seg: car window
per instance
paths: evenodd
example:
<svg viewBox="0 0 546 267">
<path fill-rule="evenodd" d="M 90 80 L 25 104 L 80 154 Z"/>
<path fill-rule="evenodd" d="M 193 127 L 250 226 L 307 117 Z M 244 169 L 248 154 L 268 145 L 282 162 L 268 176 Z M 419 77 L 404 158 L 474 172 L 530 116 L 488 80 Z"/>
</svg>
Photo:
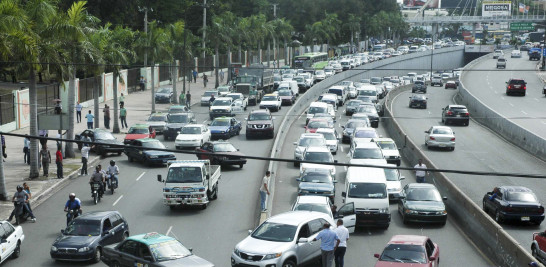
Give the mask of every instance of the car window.
<svg viewBox="0 0 546 267">
<path fill-rule="evenodd" d="M 538 202 L 534 194 L 529 192 L 518 192 L 509 191 L 506 195 L 506 200 L 510 201 L 525 202 Z"/>
<path fill-rule="evenodd" d="M 301 238 L 308 238 L 310 236 L 310 232 L 309 229 L 308 224 L 304 224 L 300 229 L 299 233 L 298 234 L 298 241 Z"/>
<path fill-rule="evenodd" d="M 144 259 L 145 257 L 149 257 L 151 258 L 152 256 L 148 247 L 148 246 L 142 243 L 138 242 L 138 257 Z"/>
<path fill-rule="evenodd" d="M 308 224 L 311 236 L 312 235 L 318 233 L 321 229 L 323 225 L 318 218 L 314 220 L 310 221 Z"/>
<path fill-rule="evenodd" d="M 118 250 L 121 252 L 125 253 L 138 257 L 138 253 L 137 249 L 139 245 L 139 242 L 132 240 L 128 240 L 121 244 Z"/>
<path fill-rule="evenodd" d="M 426 244 L 426 248 L 428 256 L 429 257 L 431 257 L 434 251 L 434 246 L 433 242 L 429 239 L 427 239 Z"/>
<path fill-rule="evenodd" d="M 112 224 L 109 218 L 108 218 L 106 219 L 105 219 L 103 223 L 103 227 L 102 231 L 103 233 L 109 231 L 111 228 L 112 230 Z"/>
<path fill-rule="evenodd" d="M 3 225 L 2 223 L 2 227 L 6 234 L 6 237 L 12 234 L 15 230 L 15 228 L 9 224 L 8 223 L 4 223 Z"/>
<path fill-rule="evenodd" d="M 118 214 L 114 214 L 114 215 L 110 217 L 113 227 L 115 227 L 121 224 L 122 224 L 123 220 L 122 219 Z"/>
<path fill-rule="evenodd" d="M 3 226 L 4 225 L 3 223 L 1 228 L 0 226 L 0 238 L 3 239 L 7 239 L 8 235 L 9 236 L 6 232 Z"/>
</svg>

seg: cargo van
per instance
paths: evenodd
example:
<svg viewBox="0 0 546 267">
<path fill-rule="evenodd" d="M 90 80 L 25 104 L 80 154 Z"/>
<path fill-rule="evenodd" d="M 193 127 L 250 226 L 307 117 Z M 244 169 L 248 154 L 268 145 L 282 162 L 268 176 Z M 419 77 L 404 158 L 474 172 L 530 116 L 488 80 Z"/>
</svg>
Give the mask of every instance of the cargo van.
<svg viewBox="0 0 546 267">
<path fill-rule="evenodd" d="M 292 91 L 295 96 L 299 96 L 299 88 L 297 82 L 298 81 L 292 80 L 288 81 L 283 81 L 279 83 L 279 85 L 278 90 L 282 90 L 279 88 L 284 88 L 289 89 Z"/>
<path fill-rule="evenodd" d="M 344 203 L 354 203 L 354 209 L 356 213 L 356 227 L 366 227 L 373 226 L 385 229 L 389 227 L 391 219 L 389 204 L 389 198 L 387 188 L 387 182 L 384 170 L 380 168 L 356 167 L 349 167 L 347 171 L 346 178 L 345 189 L 342 193 Z"/>
<path fill-rule="evenodd" d="M 326 93 L 334 94 L 337 95 L 337 99 L 338 101 L 337 105 L 339 106 L 343 106 L 343 104 L 347 101 L 348 95 L 348 91 L 346 86 L 342 86 L 338 85 L 337 86 L 333 86 L 328 89 Z"/>
</svg>

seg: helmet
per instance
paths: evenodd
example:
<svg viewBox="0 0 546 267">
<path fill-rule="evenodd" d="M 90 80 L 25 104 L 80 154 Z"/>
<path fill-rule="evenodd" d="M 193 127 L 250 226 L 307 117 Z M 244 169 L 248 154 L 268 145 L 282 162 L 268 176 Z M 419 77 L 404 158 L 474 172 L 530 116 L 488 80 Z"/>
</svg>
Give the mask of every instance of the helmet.
<svg viewBox="0 0 546 267">
<path fill-rule="evenodd" d="M 75 193 L 70 193 L 69 196 L 70 199 L 74 199 L 76 197 Z"/>
<path fill-rule="evenodd" d="M 17 185 L 16 189 L 19 190 L 23 190 L 23 186 L 19 185 Z"/>
<path fill-rule="evenodd" d="M 111 160 L 110 163 L 111 166 L 114 166 L 116 164 L 115 160 Z"/>
</svg>

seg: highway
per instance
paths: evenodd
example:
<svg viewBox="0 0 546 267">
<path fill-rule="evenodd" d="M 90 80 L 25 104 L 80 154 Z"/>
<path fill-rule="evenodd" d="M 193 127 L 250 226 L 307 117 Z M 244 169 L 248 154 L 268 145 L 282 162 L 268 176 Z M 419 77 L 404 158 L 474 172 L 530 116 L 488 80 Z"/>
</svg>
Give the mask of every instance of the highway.
<svg viewBox="0 0 546 267">
<path fill-rule="evenodd" d="M 26 237 L 21 249 L 22 253 L 19 259 L 6 261 L 3 266 L 86 266 L 91 263 L 56 263 L 49 255 L 50 246 L 67 222 L 63 209 L 69 193 L 73 192 L 81 199 L 84 212 L 103 210 L 118 210 L 128 221 L 131 235 L 149 232 L 157 232 L 177 237 L 187 247 L 192 247 L 195 254 L 204 258 L 218 266 L 229 266 L 230 255 L 236 243 L 243 239 L 257 224 L 259 209 L 258 193 L 259 185 L 265 171 L 267 162 L 254 160 L 249 160 L 242 170 L 237 167 L 222 168 L 222 176 L 220 180 L 218 200 L 213 201 L 206 210 L 194 209 L 180 209 L 172 210 L 162 204 L 162 183 L 157 182 L 157 173 L 166 177 L 167 167 L 149 167 L 137 162 L 129 163 L 125 154 L 121 156 L 110 156 L 101 160 L 102 167 L 108 166 L 110 160 L 115 159 L 120 169 L 120 186 L 113 196 L 108 191 L 97 205 L 93 205 L 88 182 L 89 176 L 82 176 L 55 194 L 33 211 L 38 219 L 35 225 L 23 225 Z M 230 138 L 230 142 L 242 152 L 249 155 L 267 157 L 269 156 L 273 139 L 259 140 L 261 139 L 246 140 L 243 129 L 241 135 Z M 196 113 L 197 123 L 208 120 L 208 107 L 193 106 L 192 110 Z M 179 154 L 176 159 L 196 159 L 195 155 Z M 174 148 L 174 141 L 164 141 L 162 136 L 156 137 L 170 148 Z M 166 110 L 169 105 L 157 104 L 157 110 Z M 245 115 L 239 114 L 235 117 L 244 124 Z M 284 108 L 276 114 L 282 114 L 288 110 Z M 105 266 L 100 262 L 92 266 Z M 257 107 L 249 107 L 247 112 Z M 275 123 L 281 121 L 278 116 Z"/>
<path fill-rule="evenodd" d="M 485 266 L 492 265 L 467 239 L 455 223 L 449 219 L 445 226 L 433 225 L 422 225 L 416 224 L 404 225 L 397 211 L 397 205 L 394 201 L 390 206 L 392 219 L 390 227 L 386 231 L 372 228 L 356 231 L 350 238 L 345 258 L 346 266 L 373 266 L 376 261 L 372 254 L 382 252 L 383 248 L 393 235 L 404 234 L 426 235 L 439 245 L 442 265 L 447 266 L 455 266 L 460 265 L 463 258 L 466 266 Z M 276 173 L 275 194 L 272 210 L 272 216 L 290 210 L 297 196 L 297 180 L 300 168 L 294 167 L 292 163 L 279 163 L 280 165 Z M 292 158 L 295 147 L 293 144 L 304 130 L 306 116 L 302 116 L 292 124 L 282 148 L 282 158 Z M 345 181 L 346 169 L 338 166 L 336 176 L 337 182 L 335 204 L 339 207 L 343 205 L 341 194 Z M 339 162 L 348 162 L 347 152 L 349 148 L 349 144 L 340 144 L 338 152 L 334 157 Z M 336 129 L 341 135 L 342 131 L 340 125 L 344 125 L 349 118 L 344 115 L 344 107 L 340 107 L 337 113 Z M 402 175 L 406 177 L 402 184 L 415 182 L 415 177 L 412 172 L 402 170 Z M 388 137 L 380 122 L 378 130 L 378 134 Z M 404 161 L 401 166 L 409 166 Z"/>
<path fill-rule="evenodd" d="M 506 140 L 501 138 L 487 128 L 481 126 L 471 120 L 469 126 L 451 126 L 455 133 L 456 139 L 456 147 L 455 151 L 439 150 L 428 150 L 424 145 L 424 131 L 434 125 L 441 125 L 441 109 L 449 104 L 455 104 L 452 100 L 457 90 L 446 90 L 441 87 L 429 87 L 427 95 L 429 99 L 427 109 L 409 109 L 408 102 L 411 91 L 406 91 L 396 96 L 392 103 L 393 113 L 408 137 L 418 144 L 427 156 L 439 168 L 472 171 L 501 172 L 515 172 L 541 174 L 546 172 L 546 164 L 532 155 L 513 145 Z M 543 204 L 546 203 L 546 190 L 542 180 L 510 177 L 481 176 L 456 174 L 447 173 L 447 176 L 481 208 L 483 195 L 497 186 L 504 185 L 521 185 L 532 189 Z M 532 233 L 541 230 L 542 227 L 534 225 L 502 224 L 501 226 L 525 248 L 529 250 L 532 239 Z M 470 80 L 477 83 L 479 79 Z"/>
<path fill-rule="evenodd" d="M 478 63 L 470 67 L 468 72 L 466 70 L 462 81 L 466 89 L 470 92 L 478 99 L 503 117 L 511 119 L 515 123 L 535 134 L 546 139 L 546 99 L 542 93 L 543 83 L 536 74 L 535 69 L 537 61 L 529 61 L 526 53 L 522 51 L 522 58 L 510 58 L 510 51 L 505 51 L 505 57 L 507 60 L 507 65 L 506 69 L 496 69 L 496 61 L 490 54 L 485 59 L 481 59 Z M 509 78 L 523 78 L 527 83 L 527 96 L 507 96 L 505 92 L 506 88 L 506 83 Z"/>
</svg>

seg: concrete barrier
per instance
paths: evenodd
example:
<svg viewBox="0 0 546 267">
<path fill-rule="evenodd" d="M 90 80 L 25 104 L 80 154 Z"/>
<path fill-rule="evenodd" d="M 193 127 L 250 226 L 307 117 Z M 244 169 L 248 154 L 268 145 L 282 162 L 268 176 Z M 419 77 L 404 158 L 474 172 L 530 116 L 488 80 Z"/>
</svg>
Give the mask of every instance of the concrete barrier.
<svg viewBox="0 0 546 267">
<path fill-rule="evenodd" d="M 435 184 L 442 195 L 449 199 L 445 202 L 449 216 L 457 222 L 465 233 L 484 254 L 498 264 L 502 266 L 525 266 L 532 261 L 536 261 L 529 252 L 514 239 L 499 225 L 463 192 L 453 183 L 449 179 L 445 174 L 431 172 L 428 182 Z M 431 169 L 437 169 L 434 163 L 419 149 L 420 145 L 414 143 L 413 140 L 409 139 L 393 116 L 391 107 L 392 101 L 397 94 L 410 89 L 409 87 L 401 87 L 392 91 L 387 97 L 385 101 L 385 115 L 382 123 L 392 139 L 399 144 L 404 144 L 401 153 L 408 162 L 416 164 L 419 158 Z"/>
</svg>

